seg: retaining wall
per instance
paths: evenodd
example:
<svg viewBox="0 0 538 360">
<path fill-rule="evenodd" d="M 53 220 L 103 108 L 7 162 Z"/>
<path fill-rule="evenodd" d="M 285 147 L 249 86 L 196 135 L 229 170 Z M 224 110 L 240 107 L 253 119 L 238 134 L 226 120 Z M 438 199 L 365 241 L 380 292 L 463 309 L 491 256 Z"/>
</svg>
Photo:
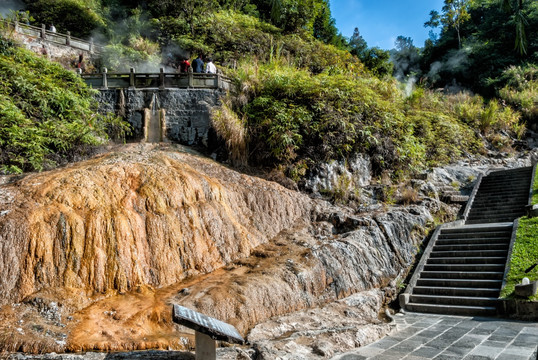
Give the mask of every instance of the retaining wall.
<svg viewBox="0 0 538 360">
<path fill-rule="evenodd" d="M 216 89 L 111 89 L 107 90 L 100 90 L 97 98 L 100 104 L 100 112 L 113 112 L 122 116 L 130 123 L 133 129 L 132 140 L 142 140 L 144 135 L 144 109 L 150 107 L 155 93 L 157 109 L 165 109 L 166 113 L 165 135 L 168 140 L 186 145 L 199 145 L 207 147 L 211 127 L 210 120 L 210 109 L 220 104 L 219 98 L 222 92 Z"/>
</svg>

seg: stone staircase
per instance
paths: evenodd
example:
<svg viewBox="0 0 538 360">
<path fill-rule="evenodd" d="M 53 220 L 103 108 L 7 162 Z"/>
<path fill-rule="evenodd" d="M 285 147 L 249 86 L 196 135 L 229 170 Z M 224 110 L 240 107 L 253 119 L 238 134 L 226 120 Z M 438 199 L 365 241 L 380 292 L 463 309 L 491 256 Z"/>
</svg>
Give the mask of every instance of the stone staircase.
<svg viewBox="0 0 538 360">
<path fill-rule="evenodd" d="M 471 207 L 464 226 L 441 227 L 436 230 L 404 294 L 400 295 L 400 303 L 406 310 L 410 311 L 473 316 L 477 315 L 486 316 L 496 315 L 498 298 L 502 285 L 514 227 L 513 221 L 524 214 L 529 197 L 533 167 L 493 172 L 481 180 L 477 192 L 471 200 Z"/>
<path fill-rule="evenodd" d="M 493 172 L 482 179 L 465 224 L 497 223 L 498 222 L 511 222 L 525 214 L 525 207 L 528 201 L 532 175 L 532 167 Z"/>
</svg>

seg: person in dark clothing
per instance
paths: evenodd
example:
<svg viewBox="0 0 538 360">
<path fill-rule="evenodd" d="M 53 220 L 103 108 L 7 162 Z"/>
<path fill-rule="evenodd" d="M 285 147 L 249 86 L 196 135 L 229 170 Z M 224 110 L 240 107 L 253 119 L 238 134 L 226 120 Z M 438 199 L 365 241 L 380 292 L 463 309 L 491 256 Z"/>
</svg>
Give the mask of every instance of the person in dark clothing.
<svg viewBox="0 0 538 360">
<path fill-rule="evenodd" d="M 193 72 L 198 73 L 202 73 L 204 68 L 204 63 L 200 55 L 192 62 Z"/>
</svg>

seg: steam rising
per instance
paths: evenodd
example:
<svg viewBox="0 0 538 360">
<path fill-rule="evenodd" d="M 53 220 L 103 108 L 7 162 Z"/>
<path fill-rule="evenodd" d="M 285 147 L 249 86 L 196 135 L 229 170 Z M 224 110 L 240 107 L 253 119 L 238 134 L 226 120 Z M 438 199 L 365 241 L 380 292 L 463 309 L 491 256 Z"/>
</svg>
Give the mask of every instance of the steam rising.
<svg viewBox="0 0 538 360">
<path fill-rule="evenodd" d="M 25 9 L 25 3 L 20 0 L 3 0 L 1 1 L 0 2 L 0 14 L 4 17 L 5 17 L 10 14 L 11 11 L 17 11 Z"/>
</svg>

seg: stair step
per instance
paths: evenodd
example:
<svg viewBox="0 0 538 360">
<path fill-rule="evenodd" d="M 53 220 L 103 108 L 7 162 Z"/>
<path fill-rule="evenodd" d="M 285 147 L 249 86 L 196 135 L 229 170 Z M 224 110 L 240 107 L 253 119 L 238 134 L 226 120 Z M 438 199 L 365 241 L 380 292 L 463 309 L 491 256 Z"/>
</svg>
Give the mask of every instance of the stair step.
<svg viewBox="0 0 538 360">
<path fill-rule="evenodd" d="M 458 279 L 465 280 L 463 279 L 478 280 L 502 280 L 504 272 L 473 271 L 472 271 L 422 271 L 420 275 L 420 279 Z"/>
<path fill-rule="evenodd" d="M 475 206 L 475 204 L 473 204 L 472 209 L 472 211 L 489 212 L 493 211 L 497 211 L 501 209 L 504 211 L 517 211 L 524 210 L 525 206 L 521 204 L 513 205 L 502 204 L 498 205 L 485 205 Z"/>
<path fill-rule="evenodd" d="M 486 297 L 470 296 L 471 297 L 460 296 L 424 295 L 411 295 L 410 302 L 414 303 L 427 304 L 434 304 L 464 306 L 487 306 L 496 307 L 498 301 L 498 297 Z"/>
<path fill-rule="evenodd" d="M 530 181 L 526 179 L 524 180 L 506 182 L 508 181 L 483 182 L 482 181 L 479 187 L 479 192 L 481 189 L 502 188 L 509 189 L 514 191 L 515 190 L 520 190 L 525 188 L 529 189 Z"/>
<path fill-rule="evenodd" d="M 475 197 L 473 201 L 473 206 L 478 205 L 495 205 L 501 202 L 508 204 L 515 204 L 526 203 L 528 200 L 528 194 L 520 194 L 516 195 L 514 194 L 500 195 L 496 194 L 479 193 Z"/>
<path fill-rule="evenodd" d="M 502 280 L 474 279 L 433 279 L 419 278 L 416 285 L 423 286 L 444 287 L 442 286 L 451 287 L 472 287 L 489 288 L 493 288 L 500 289 L 501 283 L 502 285 Z"/>
<path fill-rule="evenodd" d="M 468 287 L 470 288 L 462 287 L 445 287 L 423 286 L 415 286 L 413 289 L 413 294 L 435 295 L 442 296 L 465 296 L 470 297 L 474 296 L 481 297 L 498 297 L 501 289 L 493 288 L 478 288 Z"/>
<path fill-rule="evenodd" d="M 470 250 L 474 251 L 481 250 L 507 250 L 509 245 L 508 241 L 500 244 L 487 243 L 477 244 L 447 244 L 449 245 L 435 243 L 437 244 L 433 247 L 433 251 L 451 251 Z"/>
<path fill-rule="evenodd" d="M 515 217 L 511 220 L 505 217 L 503 218 L 488 218 L 482 219 L 478 218 L 476 219 L 466 220 L 466 224 L 477 224 L 494 223 L 512 221 L 519 217 Z"/>
<path fill-rule="evenodd" d="M 430 253 L 430 258 L 440 257 L 444 258 L 451 257 L 487 257 L 506 256 L 508 250 L 471 250 L 449 251 L 435 251 L 435 250 Z"/>
<path fill-rule="evenodd" d="M 483 316 L 492 316 L 496 315 L 496 307 L 492 307 L 470 306 L 462 306 L 430 304 L 423 304 L 409 303 L 405 306 L 407 310 L 410 311 L 441 314 L 460 315 L 464 315 L 474 316 L 478 315 Z"/>
<path fill-rule="evenodd" d="M 458 227 L 452 228 L 446 228 L 442 229 L 441 234 L 457 234 L 480 233 L 488 232 L 497 233 L 503 233 L 512 230 L 512 224 L 496 224 L 494 225 L 482 226 L 476 225 L 470 226 L 466 225 Z"/>
<path fill-rule="evenodd" d="M 506 264 L 506 254 L 505 256 L 485 257 L 471 257 L 457 258 L 459 257 L 431 258 L 431 257 L 427 260 L 427 264 L 449 264 L 453 265 L 458 264 Z"/>
<path fill-rule="evenodd" d="M 438 238 L 444 240 L 461 239 L 465 239 L 496 238 L 505 238 L 510 236 L 512 232 L 512 229 L 506 231 L 500 232 L 480 232 L 458 233 L 443 233 L 442 231 Z"/>
<path fill-rule="evenodd" d="M 453 271 L 468 271 L 475 272 L 480 271 L 491 272 L 504 271 L 505 264 L 425 264 L 424 267 L 424 271 L 444 271 L 448 272 Z"/>
<path fill-rule="evenodd" d="M 442 245 L 449 245 L 472 244 L 504 244 L 509 245 L 510 237 L 506 236 L 506 237 L 488 238 L 484 238 L 450 239 L 438 239 L 435 244 L 435 246 Z"/>
</svg>

